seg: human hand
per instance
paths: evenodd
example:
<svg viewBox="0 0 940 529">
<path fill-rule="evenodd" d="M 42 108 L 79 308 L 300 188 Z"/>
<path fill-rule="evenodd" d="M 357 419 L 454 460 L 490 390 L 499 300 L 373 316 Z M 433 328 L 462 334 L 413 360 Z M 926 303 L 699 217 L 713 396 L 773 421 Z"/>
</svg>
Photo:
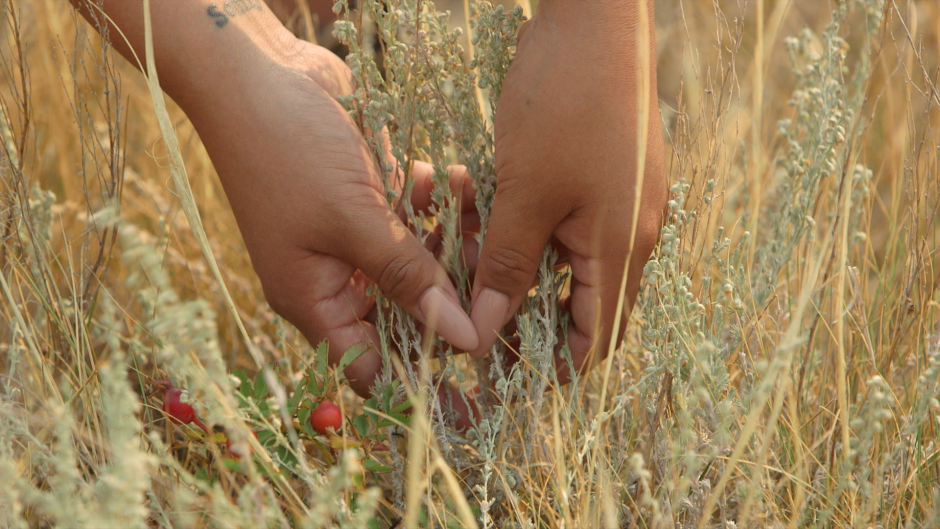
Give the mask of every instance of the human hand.
<svg viewBox="0 0 940 529">
<path fill-rule="evenodd" d="M 379 337 L 369 315 L 376 303 L 366 289 L 374 282 L 389 297 L 457 348 L 471 351 L 479 345 L 476 332 L 443 268 L 415 237 L 386 202 L 383 181 L 362 134 L 335 97 L 351 93 L 348 67 L 328 50 L 297 40 L 294 49 L 278 64 L 268 63 L 213 108 L 188 110 L 219 173 L 269 304 L 314 343 L 329 339 L 331 361 L 336 362 L 351 345 L 364 342 L 379 344 Z M 346 368 L 345 373 L 356 393 L 367 397 L 382 364 L 377 348 L 372 348 Z M 415 209 L 429 211 L 432 169 L 428 164 L 413 163 L 409 170 L 415 182 L 412 200 Z M 465 171 L 456 171 L 451 181 L 455 196 L 464 196 L 463 209 L 473 209 L 472 187 Z"/>
<path fill-rule="evenodd" d="M 572 317 L 566 333 L 574 366 L 579 370 L 606 356 L 611 339 L 620 340 L 641 279 L 643 268 L 657 241 L 666 197 L 663 141 L 656 97 L 655 56 L 651 37 L 649 44 L 650 65 L 648 101 L 639 101 L 640 83 L 637 47 L 637 6 L 617 1 L 574 2 L 570 0 L 542 0 L 538 13 L 521 29 L 515 58 L 504 82 L 495 120 L 497 192 L 475 278 L 471 316 L 480 338 L 480 347 L 470 354 L 478 358 L 489 352 L 503 326 L 516 314 L 532 286 L 546 245 L 551 241 L 570 262 L 573 277 L 570 297 L 562 302 Z M 616 335 L 612 337 L 621 293 L 625 292 L 621 321 Z M 638 151 L 645 142 L 644 178 L 638 178 Z M 641 142 L 640 110 L 648 110 L 649 119 Z M 560 381 L 570 377 L 564 363 L 558 361 Z M 625 290 L 620 286 L 627 266 Z M 639 211 L 634 211 L 639 191 Z"/>
</svg>

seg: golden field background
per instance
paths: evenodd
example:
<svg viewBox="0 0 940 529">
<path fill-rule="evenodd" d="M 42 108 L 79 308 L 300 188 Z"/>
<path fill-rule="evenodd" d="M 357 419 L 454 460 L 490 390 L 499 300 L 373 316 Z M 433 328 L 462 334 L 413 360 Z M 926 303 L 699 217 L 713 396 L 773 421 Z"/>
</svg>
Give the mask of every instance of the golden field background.
<svg viewBox="0 0 940 529">
<path fill-rule="evenodd" d="M 844 177 L 858 164 L 872 169 L 867 195 L 844 192 L 838 178 L 825 179 L 811 206 L 812 236 L 793 247 L 793 260 L 772 281 L 775 291 L 764 306 L 751 307 L 729 329 L 747 337 L 718 362 L 727 379 L 721 424 L 686 414 L 712 386 L 680 377 L 687 362 L 650 382 L 656 393 L 636 394 L 645 370 L 660 360 L 650 344 L 684 341 L 689 365 L 711 354 L 677 330 L 672 338 L 645 338 L 652 319 L 673 294 L 644 289 L 624 349 L 575 388 L 554 393 L 534 429 L 547 447 L 522 463 L 516 447 L 520 425 L 505 426 L 497 445 L 497 463 L 516 470 L 515 478 L 493 478 L 501 503 L 489 523 L 496 527 L 933 527 L 940 523 L 939 398 L 940 327 L 937 134 L 940 4 L 932 0 L 887 0 L 878 32 L 869 34 L 857 12 L 840 31 L 848 44 L 844 85 L 870 45 L 871 76 L 856 88 L 863 102 L 842 147 Z M 170 161 L 144 77 L 119 57 L 104 53 L 97 35 L 62 0 L 4 0 L 0 33 L 0 96 L 5 154 L 0 163 L 3 237 L 0 264 L 5 283 L 0 311 L 0 388 L 2 392 L 0 478 L 29 484 L 0 495 L 0 518 L 26 512 L 27 527 L 68 526 L 41 497 L 69 480 L 88 484 L 61 497 L 90 495 L 98 473 L 113 461 L 103 428 L 99 367 L 108 365 L 118 341 L 134 367 L 127 378 L 144 407 L 135 412 L 146 430 L 170 433 L 144 378 L 163 375 L 158 341 L 141 329 L 153 306 L 139 296 L 143 284 L 175 291 L 181 308 L 187 300 L 205 300 L 197 312 L 217 325 L 217 348 L 226 370 L 257 371 L 222 292 L 201 252 L 168 171 Z M 671 182 L 689 182 L 681 209 L 699 213 L 683 224 L 677 268 L 688 274 L 695 299 L 711 300 L 707 280 L 719 267 L 704 257 L 722 235 L 744 248 L 749 267 L 760 262 L 760 241 L 773 229 L 761 221 L 774 202 L 790 150 L 778 131 L 780 119 L 798 120 L 790 103 L 797 82 L 784 41 L 807 28 L 819 36 L 843 1 L 661 0 L 656 3 L 659 88 Z M 265 359 L 283 366 L 286 379 L 313 355 L 308 343 L 268 308 L 211 163 L 189 121 L 172 103 L 168 111 L 208 240 L 248 334 Z M 284 480 L 255 508 L 238 503 L 248 484 L 226 476 L 217 490 L 191 486 L 171 463 L 178 450 L 141 464 L 150 477 L 138 519 L 150 526 L 287 526 L 278 516 L 251 518 L 275 505 L 303 520 L 315 486 Z M 453 497 L 454 487 L 428 462 L 405 482 L 376 477 L 386 511 L 376 519 L 379 526 L 475 527 Z M 60 413 L 73 414 L 71 450 L 77 455 L 76 475 L 65 476 L 48 468 L 65 434 L 55 426 Z M 97 325 L 91 316 L 105 297 L 120 341 L 92 340 Z M 295 32 L 329 43 L 328 30 L 307 27 L 316 20 L 284 9 Z M 425 503 L 421 518 L 400 511 L 391 491 L 400 489 Z M 464 483 L 478 483 L 477 451 L 465 449 L 471 462 L 450 472 Z M 126 255 L 131 242 L 153 248 L 160 261 L 145 266 Z M 709 458 L 690 479 L 680 461 L 701 446 Z M 178 496 L 199 517 L 170 525 Z M 329 476 L 330 463 L 313 454 L 310 475 Z M 439 2 L 462 25 L 465 5 Z M 437 462 L 433 441 L 414 453 Z M 305 526 L 341 524 L 335 513 Z M 149 265 L 164 271 L 168 281 L 149 279 Z M 121 237 L 112 217 L 115 200 L 120 202 Z M 141 432 L 141 452 L 157 452 Z M 357 493 L 352 485 L 334 495 L 348 499 Z M 191 472 L 199 463 L 184 457 L 179 464 Z M 615 419 L 596 412 L 620 407 Z M 409 450 L 426 430 L 414 430 Z M 345 407 L 361 406 L 350 392 Z M 787 359 L 776 371 L 760 368 Z M 198 363 L 203 353 L 182 351 Z M 819 38 L 808 45 L 825 50 Z"/>
</svg>

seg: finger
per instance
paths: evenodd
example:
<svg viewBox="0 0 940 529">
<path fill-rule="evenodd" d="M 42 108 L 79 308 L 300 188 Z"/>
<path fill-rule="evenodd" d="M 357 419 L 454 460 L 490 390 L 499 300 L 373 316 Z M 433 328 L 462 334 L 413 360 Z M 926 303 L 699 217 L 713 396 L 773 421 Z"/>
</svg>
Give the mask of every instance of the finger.
<svg viewBox="0 0 940 529">
<path fill-rule="evenodd" d="M 271 282 L 265 286 L 265 294 L 274 310 L 293 323 L 313 346 L 326 339 L 329 343 L 329 363 L 336 365 L 348 349 L 358 343 L 378 344 L 378 336 L 373 324 L 364 321 L 375 309 L 374 299 L 365 293 L 371 282 L 351 266 L 336 259 L 322 254 L 314 254 L 298 260 L 282 262 L 281 273 L 287 281 Z M 377 349 L 373 347 L 345 369 L 344 373 L 356 393 L 367 398 L 376 376 L 382 365 Z"/>
<path fill-rule="evenodd" d="M 473 235 L 465 233 L 463 237 L 463 243 L 461 249 L 461 263 L 469 273 L 469 277 L 474 277 L 479 266 L 480 245 Z"/>
<path fill-rule="evenodd" d="M 308 46 L 304 48 L 304 53 L 312 55 L 311 60 L 304 61 L 307 66 L 306 74 L 312 79 L 334 99 L 352 93 L 352 77 L 350 69 L 343 60 L 328 50 L 319 46 Z"/>
<path fill-rule="evenodd" d="M 463 432 L 472 427 L 482 418 L 481 414 L 475 400 L 472 396 L 464 394 L 457 388 L 448 383 L 441 382 L 438 386 L 437 393 L 443 410 L 447 410 L 451 413 L 454 420 L 455 429 L 459 432 Z"/>
<path fill-rule="evenodd" d="M 414 183 L 411 195 L 411 201 L 416 213 L 422 212 L 428 215 L 434 203 L 432 195 L 435 186 L 434 179 L 436 170 L 430 163 L 415 161 L 412 168 L 412 176 Z M 449 187 L 455 201 L 459 206 L 458 211 L 463 212 L 475 211 L 475 193 L 472 180 L 465 166 L 450 166 L 446 168 L 449 174 Z"/>
<path fill-rule="evenodd" d="M 455 429 L 459 432 L 463 432 L 476 425 L 482 416 L 476 402 L 474 389 L 467 393 L 462 393 L 460 389 L 446 382 L 437 381 L 435 390 L 440 406 L 446 418 L 452 418 Z M 405 413 L 413 413 L 413 409 L 409 408 Z"/>
<path fill-rule="evenodd" d="M 572 275 L 570 296 L 564 303 L 570 315 L 567 331 L 567 342 L 571 355 L 571 364 L 556 357 L 559 380 L 564 383 L 570 380 L 572 367 L 576 372 L 586 371 L 607 357 L 612 345 L 620 343 L 641 282 L 644 267 L 656 243 L 659 221 L 655 214 L 648 219 L 641 218 L 635 236 L 631 227 L 632 216 L 626 207 L 624 211 L 614 211 L 587 217 L 559 227 L 560 241 L 571 249 L 569 256 Z M 610 219 L 626 219 L 616 223 Z M 575 239 L 571 234 L 581 234 Z"/>
<path fill-rule="evenodd" d="M 457 229 L 463 233 L 464 233 L 464 238 L 472 237 L 477 233 L 479 233 L 481 226 L 481 218 L 474 206 L 474 210 L 459 212 Z M 436 224 L 434 231 L 435 233 L 442 234 L 444 230 L 443 224 Z"/>
<path fill-rule="evenodd" d="M 464 233 L 461 239 L 460 250 L 460 262 L 462 267 L 468 271 L 470 278 L 475 275 L 479 259 L 479 250 L 480 246 L 473 233 Z M 443 248 L 443 239 L 441 235 L 435 232 L 427 235 L 425 242 L 425 247 L 441 262 Z"/>
<path fill-rule="evenodd" d="M 361 207 L 349 207 L 343 210 L 343 229 L 333 246 L 336 255 L 359 269 L 380 287 L 387 296 L 401 306 L 429 328 L 434 330 L 454 346 L 461 349 L 475 349 L 479 343 L 474 326 L 459 303 L 456 290 L 441 266 L 411 233 L 375 190 L 364 198 Z"/>
<path fill-rule="evenodd" d="M 568 265 L 569 263 L 569 252 L 568 248 L 554 237 L 553 236 L 549 243 L 557 256 L 556 263 L 555 262 L 556 268 Z"/>
<path fill-rule="evenodd" d="M 534 280 L 545 248 L 554 229 L 566 213 L 562 208 L 547 206 L 553 201 L 541 200 L 535 190 L 503 186 L 499 188 L 492 210 L 473 285 L 473 296 L 471 316 L 479 337 L 480 345 L 470 353 L 475 359 L 484 356 L 496 341 L 500 331 L 521 304 Z"/>
<path fill-rule="evenodd" d="M 361 344 L 368 344 L 368 349 L 360 356 L 345 368 L 344 374 L 350 386 L 360 397 L 367 398 L 371 397 L 372 389 L 383 368 L 383 361 L 380 353 L 378 332 L 373 324 L 362 320 L 358 320 L 332 330 L 328 334 L 330 364 L 336 365 L 347 351 L 354 346 Z"/>
</svg>

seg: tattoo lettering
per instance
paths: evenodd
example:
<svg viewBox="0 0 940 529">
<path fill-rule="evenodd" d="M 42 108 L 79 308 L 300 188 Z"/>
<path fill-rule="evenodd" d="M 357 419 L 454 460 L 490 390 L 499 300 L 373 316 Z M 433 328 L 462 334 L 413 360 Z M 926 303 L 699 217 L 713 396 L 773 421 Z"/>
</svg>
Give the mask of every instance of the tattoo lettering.
<svg viewBox="0 0 940 529">
<path fill-rule="evenodd" d="M 207 9 L 207 15 L 213 19 L 216 26 L 222 28 L 227 25 L 229 19 L 245 13 L 253 9 L 263 11 L 261 0 L 227 0 L 222 5 L 221 11 L 217 4 L 210 4 Z"/>
<path fill-rule="evenodd" d="M 216 4 L 211 4 L 207 10 L 207 14 L 211 17 L 215 19 L 215 24 L 220 28 L 224 27 L 228 22 L 228 17 L 223 13 L 219 12 Z"/>
</svg>

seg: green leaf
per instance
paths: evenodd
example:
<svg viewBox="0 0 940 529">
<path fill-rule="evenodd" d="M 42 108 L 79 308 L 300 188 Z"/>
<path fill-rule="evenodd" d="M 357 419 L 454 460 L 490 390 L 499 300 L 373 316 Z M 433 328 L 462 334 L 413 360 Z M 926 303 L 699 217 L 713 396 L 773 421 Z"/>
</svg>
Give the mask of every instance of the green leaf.
<svg viewBox="0 0 940 529">
<path fill-rule="evenodd" d="M 305 380 L 301 380 L 296 389 L 293 395 L 288 402 L 288 408 L 291 415 L 296 414 L 298 406 L 306 392 L 306 385 L 307 385 Z"/>
<path fill-rule="evenodd" d="M 360 357 L 372 347 L 372 345 L 367 343 L 361 343 L 354 345 L 347 350 L 336 367 L 336 372 L 341 373 L 345 370 L 345 368 Z"/>
<path fill-rule="evenodd" d="M 236 459 L 226 458 L 222 458 L 223 465 L 226 470 L 234 472 L 244 473 L 244 469 L 242 463 Z"/>
<path fill-rule="evenodd" d="M 275 459 L 283 471 L 292 474 L 294 473 L 298 462 L 295 456 L 289 447 L 279 446 L 275 452 Z"/>
<path fill-rule="evenodd" d="M 257 436 L 259 443 L 263 446 L 267 446 L 275 437 L 275 433 L 267 430 L 262 431 L 258 432 Z"/>
<path fill-rule="evenodd" d="M 376 472 L 384 473 L 392 471 L 390 468 L 374 460 L 367 459 L 363 462 L 363 466 L 367 469 Z"/>
<path fill-rule="evenodd" d="M 238 390 L 241 395 L 246 397 L 250 395 L 251 387 L 251 383 L 248 381 L 250 380 L 246 373 L 242 370 L 234 370 L 233 373 L 240 381 L 239 385 Z"/>
<path fill-rule="evenodd" d="M 402 424 L 406 425 L 410 425 L 411 415 L 408 415 L 400 413 L 393 413 L 388 415 L 396 421 Z"/>
<path fill-rule="evenodd" d="M 383 395 L 383 406 L 382 411 L 389 413 L 392 407 L 392 399 L 397 388 L 399 384 L 399 381 L 394 381 L 385 388 Z"/>
<path fill-rule="evenodd" d="M 305 421 L 301 422 L 302 429 L 307 435 L 311 439 L 315 438 L 318 434 L 312 428 L 308 420 L 303 420 Z M 308 416 L 309 418 L 309 413 Z"/>
<path fill-rule="evenodd" d="M 377 399 L 374 397 L 372 397 L 363 403 L 364 413 L 374 422 L 378 422 L 379 418 L 378 414 L 372 410 L 376 410 L 378 405 Z"/>
<path fill-rule="evenodd" d="M 406 410 L 412 407 L 412 402 L 411 404 L 410 398 L 406 398 L 403 402 L 391 409 L 390 414 L 394 415 L 395 414 L 401 414 Z"/>
<path fill-rule="evenodd" d="M 323 396 L 323 390 L 316 375 L 315 371 L 311 370 L 309 373 L 309 379 L 306 385 L 306 392 L 319 397 Z"/>
<path fill-rule="evenodd" d="M 307 398 L 301 405 L 297 410 L 297 416 L 298 420 L 301 425 L 308 425 L 309 417 L 312 412 L 314 408 L 314 404 L 311 399 Z"/>
<path fill-rule="evenodd" d="M 367 415 L 363 414 L 353 419 L 352 423 L 356 429 L 360 436 L 366 436 L 369 426 L 370 421 Z"/>
<path fill-rule="evenodd" d="M 252 389 L 252 394 L 253 398 L 259 401 L 266 397 L 268 392 L 268 387 L 264 375 L 264 367 L 257 375 L 254 381 L 254 385 Z"/>
<path fill-rule="evenodd" d="M 193 474 L 195 478 L 199 480 L 207 483 L 213 485 L 216 479 L 210 475 L 207 469 L 203 468 L 198 468 Z"/>
<path fill-rule="evenodd" d="M 316 373 L 320 375 L 321 379 L 327 377 L 327 372 L 329 352 L 328 342 L 324 341 L 317 346 L 315 354 L 315 367 Z"/>
</svg>

